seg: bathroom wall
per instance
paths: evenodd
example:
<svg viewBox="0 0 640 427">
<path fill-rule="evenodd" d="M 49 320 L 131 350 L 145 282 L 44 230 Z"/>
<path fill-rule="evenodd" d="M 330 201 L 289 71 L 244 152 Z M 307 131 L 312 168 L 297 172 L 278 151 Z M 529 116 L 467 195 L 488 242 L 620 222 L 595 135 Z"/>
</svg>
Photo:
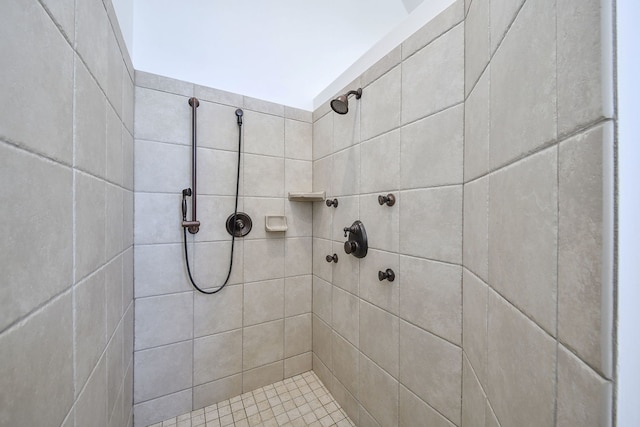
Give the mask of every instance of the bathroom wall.
<svg viewBox="0 0 640 427">
<path fill-rule="evenodd" d="M 64 1 L 9 0 L 2 3 L 0 18 L 0 58 L 0 91 L 3 100 L 0 113 L 0 205 L 2 243 L 0 247 L 0 383 L 0 425 L 15 426 L 123 426 L 132 425 L 133 348 L 133 71 L 110 0 Z"/>
<path fill-rule="evenodd" d="M 313 266 L 313 369 L 358 426 L 461 425 L 462 360 L 463 195 L 464 75 L 464 3 L 459 0 L 411 36 L 353 82 L 348 88 L 364 88 L 361 100 L 350 99 L 350 111 L 344 116 L 336 115 L 326 103 L 314 112 L 313 157 L 313 190 L 323 190 L 340 201 L 337 209 L 318 203 L 314 205 Z M 343 230 L 359 218 L 365 225 L 369 243 L 368 255 L 360 260 L 343 252 Z M 378 281 L 378 271 L 390 268 L 397 274 L 394 282 Z M 378 205 L 378 195 L 396 195 L 396 204 L 390 207 Z M 324 255 L 336 253 L 340 259 L 335 265 L 325 262 Z"/>
<path fill-rule="evenodd" d="M 307 202 L 290 202 L 286 196 L 289 191 L 310 191 L 312 184 L 312 113 L 231 93 L 136 71 L 135 155 L 135 425 L 143 426 L 200 408 L 311 369 L 311 295 L 312 205 Z M 201 225 L 198 235 L 187 234 L 190 262 L 195 280 L 204 288 L 217 288 L 227 276 L 231 239 L 225 228 L 225 220 L 234 210 L 238 138 L 235 109 L 244 109 L 239 210 L 249 214 L 253 222 L 252 232 L 236 241 L 232 276 L 228 286 L 216 295 L 203 295 L 194 291 L 188 279 L 184 258 L 181 222 L 181 190 L 191 186 L 191 110 L 187 100 L 193 96 L 198 97 L 198 215 Z M 286 215 L 289 224 L 286 232 L 265 232 L 265 215 Z"/>
<path fill-rule="evenodd" d="M 459 0 L 348 86 L 364 88 L 361 100 L 350 99 L 350 113 L 339 117 L 326 104 L 314 111 L 313 190 L 325 190 L 340 201 L 337 208 L 314 204 L 313 243 L 313 368 L 358 426 L 431 425 L 486 426 L 611 425 L 612 421 L 613 181 L 613 144 L 610 3 L 593 0 L 585 2 Z M 358 218 L 364 222 L 369 238 L 369 253 L 362 261 L 344 253 L 342 229 Z M 391 192 L 398 198 L 394 207 L 378 206 L 377 195 Z M 378 282 L 377 272 L 390 267 L 396 272 L 395 282 Z M 323 256 L 336 252 L 339 263 L 327 264 Z"/>
<path fill-rule="evenodd" d="M 497 421 L 502 425 L 569 426 L 607 426 L 612 424 L 613 334 L 613 158 L 614 146 L 612 1 L 575 1 L 533 0 L 514 2 L 472 0 L 466 17 L 465 64 L 465 136 L 463 333 L 463 425 L 480 425 L 483 416 L 491 426 Z"/>
</svg>

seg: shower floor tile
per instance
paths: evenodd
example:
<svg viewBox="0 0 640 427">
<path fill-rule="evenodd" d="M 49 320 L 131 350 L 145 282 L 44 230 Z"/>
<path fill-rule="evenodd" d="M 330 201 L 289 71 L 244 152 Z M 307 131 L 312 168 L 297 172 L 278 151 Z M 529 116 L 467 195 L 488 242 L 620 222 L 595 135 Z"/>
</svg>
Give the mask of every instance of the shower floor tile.
<svg viewBox="0 0 640 427">
<path fill-rule="evenodd" d="M 304 373 L 198 410 L 155 424 L 149 427 L 304 427 L 355 427 L 355 424 L 351 421 L 312 370 Z"/>
</svg>

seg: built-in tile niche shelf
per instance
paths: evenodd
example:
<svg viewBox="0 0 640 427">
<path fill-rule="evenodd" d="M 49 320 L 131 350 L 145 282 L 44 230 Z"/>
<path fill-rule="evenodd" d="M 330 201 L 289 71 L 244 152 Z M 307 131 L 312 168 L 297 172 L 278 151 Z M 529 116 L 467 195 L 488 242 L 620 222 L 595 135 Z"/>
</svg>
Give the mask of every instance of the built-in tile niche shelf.
<svg viewBox="0 0 640 427">
<path fill-rule="evenodd" d="M 289 192 L 288 197 L 290 201 L 303 202 L 319 202 L 325 200 L 325 192 L 324 191 L 320 192 Z"/>
<path fill-rule="evenodd" d="M 288 227 L 287 220 L 286 216 L 265 216 L 265 230 L 268 232 L 283 232 L 287 231 Z"/>
</svg>

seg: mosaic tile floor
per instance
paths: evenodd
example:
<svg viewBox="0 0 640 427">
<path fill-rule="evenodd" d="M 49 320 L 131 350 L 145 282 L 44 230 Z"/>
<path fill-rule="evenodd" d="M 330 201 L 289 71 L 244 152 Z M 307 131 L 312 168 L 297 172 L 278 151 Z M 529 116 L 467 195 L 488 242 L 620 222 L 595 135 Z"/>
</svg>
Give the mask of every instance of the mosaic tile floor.
<svg viewBox="0 0 640 427">
<path fill-rule="evenodd" d="M 198 410 L 153 425 L 150 427 L 257 427 L 355 427 L 354 423 L 350 420 L 312 370 L 304 373 Z"/>
</svg>

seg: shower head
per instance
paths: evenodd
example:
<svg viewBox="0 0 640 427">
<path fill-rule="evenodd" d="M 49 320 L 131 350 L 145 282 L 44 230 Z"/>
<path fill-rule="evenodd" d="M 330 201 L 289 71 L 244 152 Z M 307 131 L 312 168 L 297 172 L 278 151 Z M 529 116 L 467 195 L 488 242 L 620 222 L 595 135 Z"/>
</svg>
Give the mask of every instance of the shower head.
<svg viewBox="0 0 640 427">
<path fill-rule="evenodd" d="M 354 94 L 356 99 L 360 99 L 362 95 L 362 89 L 358 88 L 357 90 L 349 90 L 346 94 L 338 96 L 330 102 L 331 108 L 337 113 L 342 115 L 348 113 L 348 97 Z"/>
</svg>

